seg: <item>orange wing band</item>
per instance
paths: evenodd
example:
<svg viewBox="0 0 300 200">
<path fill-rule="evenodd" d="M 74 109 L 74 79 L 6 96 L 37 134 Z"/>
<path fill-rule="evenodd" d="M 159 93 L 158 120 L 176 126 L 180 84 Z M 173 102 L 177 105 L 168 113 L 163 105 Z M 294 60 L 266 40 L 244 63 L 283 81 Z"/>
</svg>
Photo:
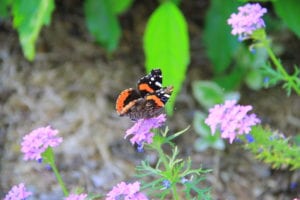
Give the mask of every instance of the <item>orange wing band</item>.
<svg viewBox="0 0 300 200">
<path fill-rule="evenodd" d="M 131 91 L 134 89 L 130 88 L 128 89 L 127 89 L 120 93 L 120 94 L 117 99 L 116 104 L 116 111 L 120 114 L 121 114 L 123 109 L 124 109 L 124 103 L 125 101 L 131 93 Z"/>
<path fill-rule="evenodd" d="M 148 84 L 144 83 L 142 85 L 141 83 L 138 87 L 139 90 L 142 91 L 147 91 L 149 93 L 155 92 L 154 91 L 151 87 L 150 88 Z"/>
<path fill-rule="evenodd" d="M 160 98 L 155 95 L 150 95 L 146 97 L 146 100 L 153 100 L 157 106 L 162 107 L 164 107 L 165 104 L 160 100 Z"/>
</svg>

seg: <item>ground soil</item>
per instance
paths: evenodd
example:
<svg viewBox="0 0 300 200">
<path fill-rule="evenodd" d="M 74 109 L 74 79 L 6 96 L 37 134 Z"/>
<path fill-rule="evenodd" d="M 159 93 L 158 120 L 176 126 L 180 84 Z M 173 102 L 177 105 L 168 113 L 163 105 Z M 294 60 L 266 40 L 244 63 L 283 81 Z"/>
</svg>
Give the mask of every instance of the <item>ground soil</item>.
<svg viewBox="0 0 300 200">
<path fill-rule="evenodd" d="M 125 130 L 133 123 L 128 119 L 117 116 L 114 106 L 117 95 L 122 89 L 133 86 L 138 78 L 145 74 L 144 67 L 144 57 L 142 47 L 142 37 L 147 19 L 157 5 L 151 1 L 138 2 L 126 13 L 119 17 L 124 31 L 119 49 L 112 56 L 107 56 L 104 50 L 94 43 L 86 29 L 83 16 L 81 1 L 67 1 L 58 4 L 50 26 L 43 29 L 37 44 L 37 54 L 33 63 L 24 60 L 17 35 L 10 22 L 1 22 L 0 27 L 0 153 L 0 197 L 4 196 L 11 186 L 20 182 L 25 182 L 29 189 L 35 193 L 34 199 L 49 200 L 61 199 L 62 193 L 51 171 L 47 170 L 44 165 L 33 162 L 24 162 L 20 150 L 20 142 L 23 135 L 40 126 L 50 125 L 59 130 L 65 142 L 55 150 L 58 167 L 67 185 L 73 192 L 80 186 L 85 192 L 96 193 L 106 193 L 114 185 L 123 180 L 133 180 L 134 168 L 145 156 L 136 152 L 129 142 L 123 139 Z M 195 167 L 201 165 L 214 170 L 207 177 L 207 185 L 211 187 L 213 199 L 228 200 L 269 200 L 273 199 L 287 200 L 300 195 L 300 173 L 286 169 L 275 170 L 257 160 L 239 144 L 228 145 L 224 151 L 210 150 L 200 153 L 193 150 L 193 142 L 198 137 L 192 128 L 176 141 L 183 156 L 191 156 Z M 191 62 L 183 88 L 177 100 L 175 114 L 167 120 L 172 131 L 180 130 L 192 123 L 194 110 L 202 110 L 193 97 L 191 91 L 191 81 L 211 78 L 210 62 L 205 55 L 201 39 L 204 15 L 208 5 L 208 1 L 188 1 L 188 3 L 183 2 L 182 9 L 189 23 L 191 39 Z M 256 113 L 270 126 L 283 132 L 290 137 L 300 133 L 300 98 L 293 93 L 289 98 L 280 87 L 255 91 L 243 86 L 240 90 L 242 95 L 241 104 L 252 104 Z M 294 35 L 288 34 L 280 41 L 287 46 L 281 56 L 289 63 L 299 63 L 300 42 Z M 296 187 L 291 187 L 291 183 L 297 183 Z M 148 156 L 155 160 L 155 155 Z"/>
</svg>

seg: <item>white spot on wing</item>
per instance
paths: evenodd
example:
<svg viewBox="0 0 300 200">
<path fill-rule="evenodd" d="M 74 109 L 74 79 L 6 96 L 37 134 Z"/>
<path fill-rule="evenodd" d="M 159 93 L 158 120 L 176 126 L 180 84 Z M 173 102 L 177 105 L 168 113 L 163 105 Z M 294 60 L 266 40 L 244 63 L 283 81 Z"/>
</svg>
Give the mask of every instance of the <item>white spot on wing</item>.
<svg viewBox="0 0 300 200">
<path fill-rule="evenodd" d="M 155 85 L 159 87 L 162 87 L 162 84 L 159 82 L 155 82 Z"/>
</svg>

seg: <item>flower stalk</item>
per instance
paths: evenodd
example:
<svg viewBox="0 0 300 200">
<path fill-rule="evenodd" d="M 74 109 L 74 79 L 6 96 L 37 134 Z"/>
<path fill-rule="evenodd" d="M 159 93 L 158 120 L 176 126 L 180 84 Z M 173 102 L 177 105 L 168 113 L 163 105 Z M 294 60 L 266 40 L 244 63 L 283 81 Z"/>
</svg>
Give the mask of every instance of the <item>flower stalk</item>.
<svg viewBox="0 0 300 200">
<path fill-rule="evenodd" d="M 53 171 L 59 184 L 61 187 L 65 197 L 69 195 L 69 193 L 61 176 L 56 166 L 55 161 L 55 157 L 53 151 L 54 150 L 50 147 L 48 147 L 42 154 L 43 161 L 48 164 L 49 164 Z"/>
</svg>

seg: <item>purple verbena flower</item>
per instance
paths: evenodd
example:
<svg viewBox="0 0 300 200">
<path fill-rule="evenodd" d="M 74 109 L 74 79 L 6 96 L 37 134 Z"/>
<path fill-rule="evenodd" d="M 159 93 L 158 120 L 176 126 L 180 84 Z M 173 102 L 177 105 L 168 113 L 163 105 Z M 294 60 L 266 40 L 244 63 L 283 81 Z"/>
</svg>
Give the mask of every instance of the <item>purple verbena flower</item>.
<svg viewBox="0 0 300 200">
<path fill-rule="evenodd" d="M 249 37 L 255 30 L 265 27 L 265 25 L 264 21 L 262 17 L 267 11 L 267 9 L 260 6 L 261 5 L 257 3 L 253 4 L 249 3 L 245 5 L 238 8 L 239 12 L 237 14 L 235 13 L 231 14 L 230 18 L 227 21 L 228 24 L 232 26 L 232 31 L 230 32 L 234 35 L 239 35 L 239 38 L 242 40 Z"/>
<path fill-rule="evenodd" d="M 67 197 L 63 199 L 65 200 L 85 200 L 87 196 L 87 194 L 71 194 Z"/>
<path fill-rule="evenodd" d="M 124 182 L 120 182 L 122 183 L 117 184 L 117 186 L 114 186 L 112 190 L 107 194 L 106 200 L 115 200 L 119 199 L 130 200 L 148 200 L 148 199 L 145 194 L 144 194 L 139 191 L 140 189 L 140 183 L 138 182 L 131 183 L 127 184 Z"/>
<path fill-rule="evenodd" d="M 237 102 L 234 100 L 228 100 L 222 105 L 216 105 L 209 110 L 209 114 L 205 121 L 206 124 L 210 126 L 213 135 L 218 128 L 221 133 L 221 137 L 228 139 L 231 144 L 236 137 L 236 136 L 242 134 L 248 134 L 250 131 L 252 126 L 260 123 L 260 119 L 257 118 L 255 114 L 247 114 L 251 109 L 252 111 L 252 106 L 246 106 L 236 105 Z"/>
<path fill-rule="evenodd" d="M 32 195 L 32 193 L 26 190 L 25 185 L 24 187 L 24 183 L 21 183 L 18 185 L 13 186 L 6 196 L 5 196 L 4 200 L 24 200 L 28 197 Z"/>
<path fill-rule="evenodd" d="M 147 119 L 140 119 L 137 121 L 135 123 L 131 128 L 126 131 L 126 134 L 124 138 L 126 139 L 127 137 L 132 135 L 130 141 L 132 144 L 143 145 L 143 143 L 148 143 L 148 144 L 152 143 L 152 138 L 153 140 L 154 133 L 151 132 L 151 129 L 157 128 L 162 126 L 166 120 L 166 115 L 164 114 L 159 115 L 159 116 Z"/>
<path fill-rule="evenodd" d="M 39 160 L 42 158 L 41 155 L 48 147 L 54 147 L 59 145 L 63 140 L 62 138 L 57 136 L 59 130 L 53 129 L 49 126 L 46 127 L 41 127 L 34 130 L 28 134 L 23 137 L 23 140 L 21 144 L 21 150 L 24 154 L 24 160 Z"/>
</svg>

